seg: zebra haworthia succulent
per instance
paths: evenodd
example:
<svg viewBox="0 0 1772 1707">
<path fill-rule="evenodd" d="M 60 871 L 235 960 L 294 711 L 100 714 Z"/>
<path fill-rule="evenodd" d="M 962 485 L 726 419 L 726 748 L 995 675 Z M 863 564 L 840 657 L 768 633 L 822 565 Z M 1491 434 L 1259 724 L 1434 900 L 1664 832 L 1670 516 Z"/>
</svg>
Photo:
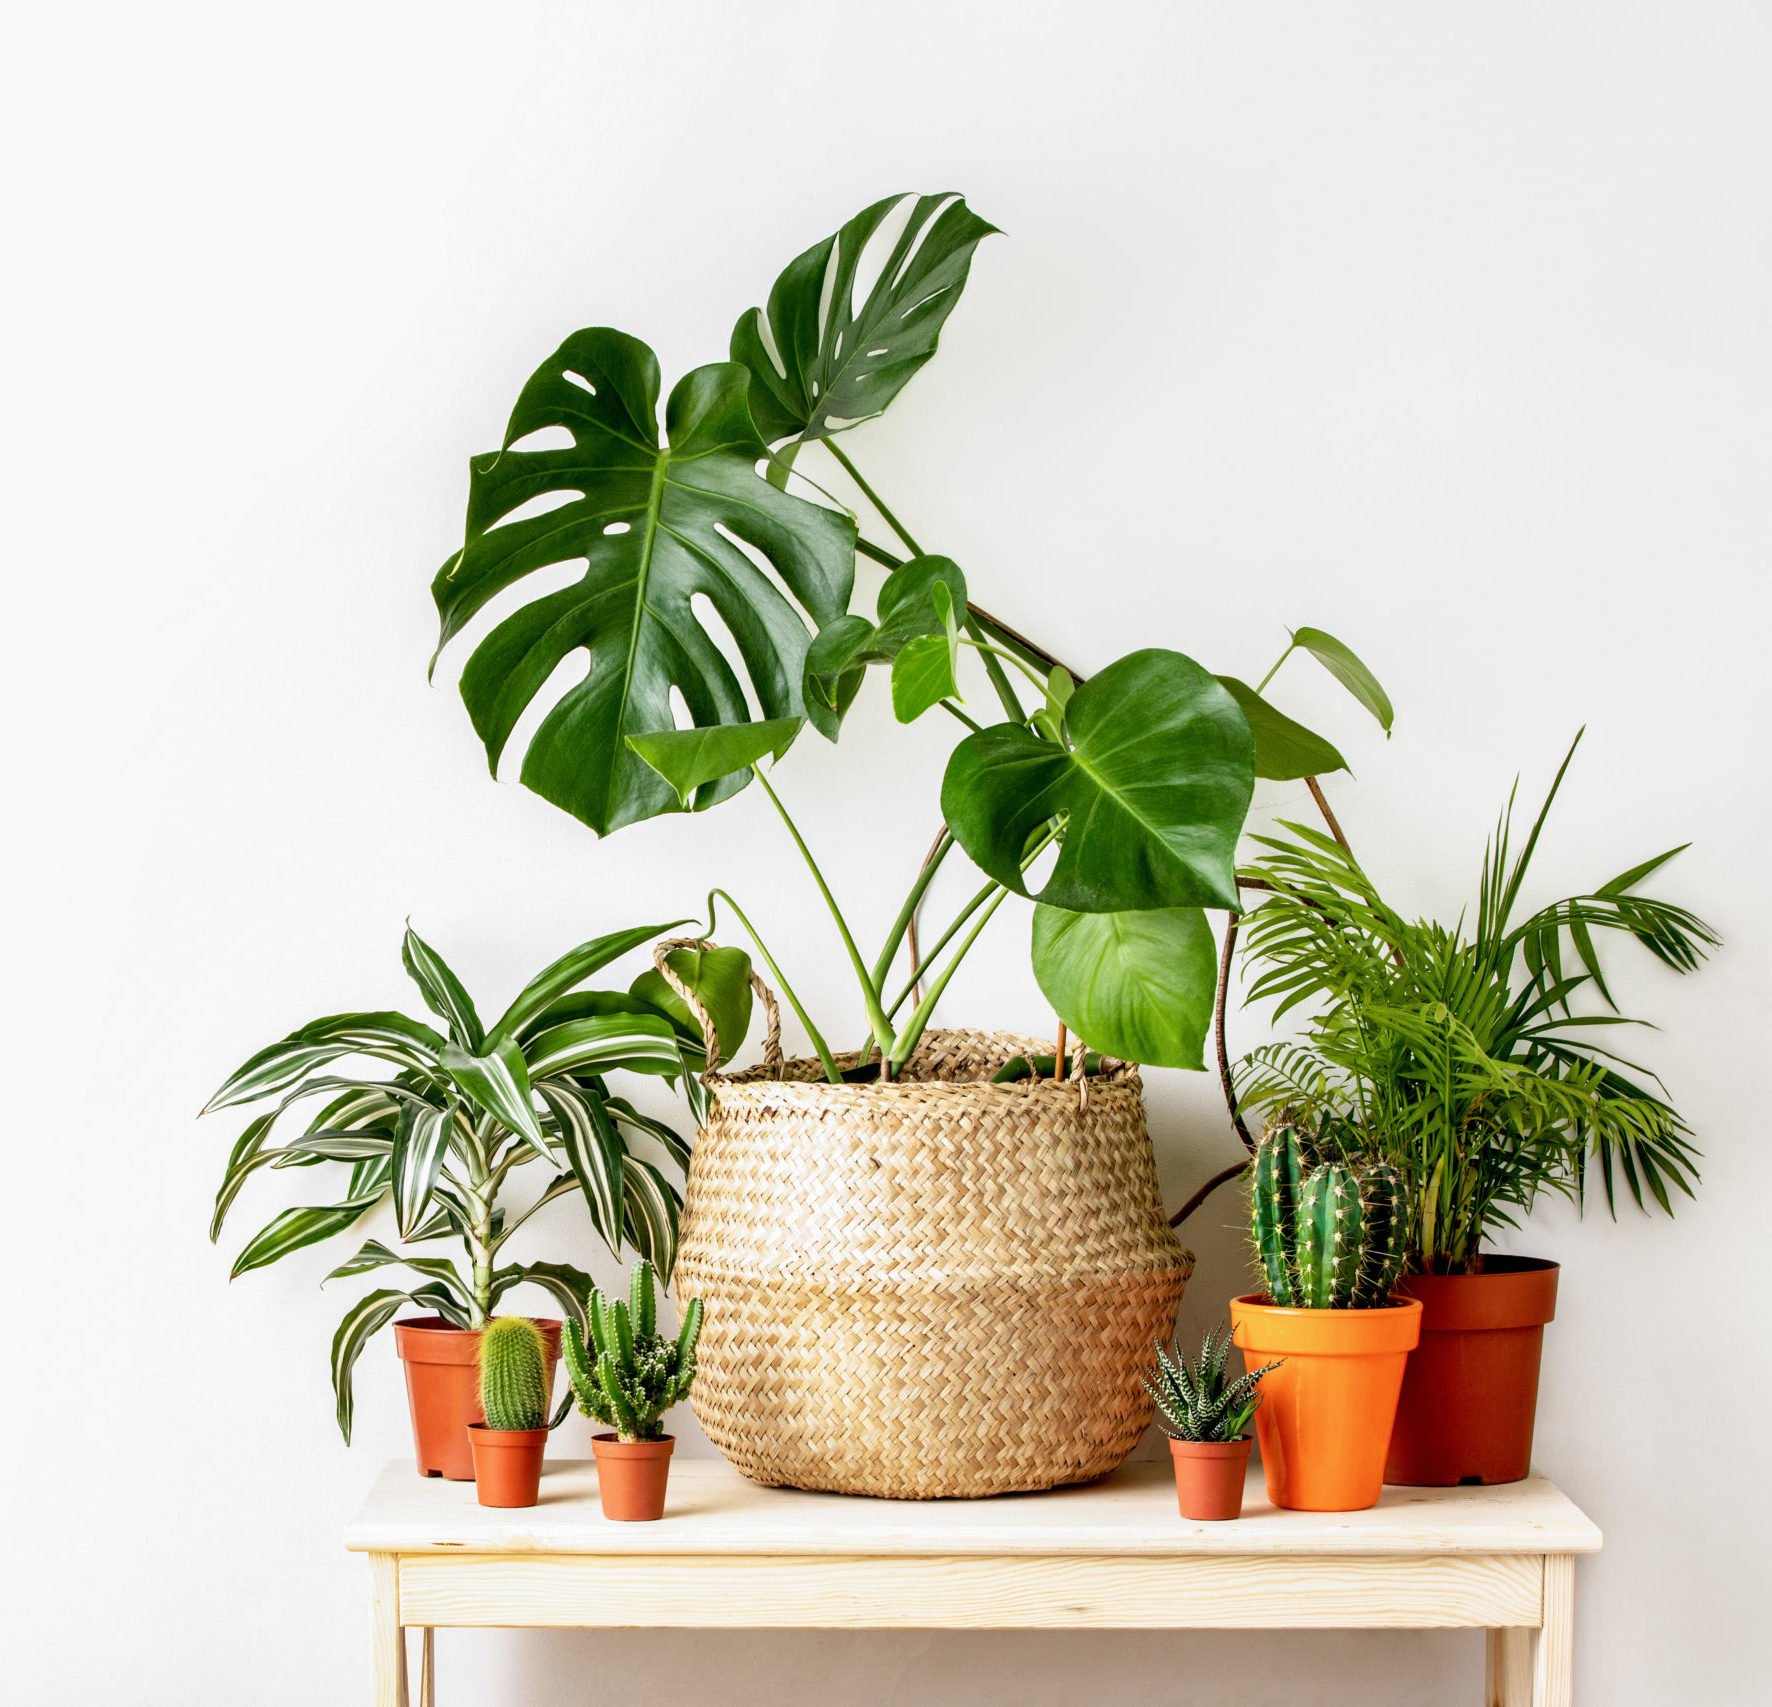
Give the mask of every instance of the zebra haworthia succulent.
<svg viewBox="0 0 1772 1707">
<path fill-rule="evenodd" d="M 1158 1405 L 1160 1425 L 1172 1439 L 1194 1442 L 1229 1442 L 1244 1438 L 1260 1402 L 1259 1382 L 1279 1364 L 1273 1361 L 1228 1382 L 1224 1371 L 1232 1339 L 1228 1327 L 1207 1332 L 1197 1359 L 1190 1361 L 1176 1346 L 1173 1355 L 1159 1341 L 1156 1346 L 1157 1367 L 1142 1383 Z"/>
</svg>

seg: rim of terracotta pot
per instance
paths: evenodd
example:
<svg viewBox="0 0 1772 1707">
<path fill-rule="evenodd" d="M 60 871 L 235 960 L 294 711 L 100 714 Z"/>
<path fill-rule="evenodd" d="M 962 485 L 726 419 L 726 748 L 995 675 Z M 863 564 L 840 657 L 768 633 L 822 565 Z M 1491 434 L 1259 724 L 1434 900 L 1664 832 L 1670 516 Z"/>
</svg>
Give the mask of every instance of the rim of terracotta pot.
<svg viewBox="0 0 1772 1707">
<path fill-rule="evenodd" d="M 1423 1332 L 1504 1330 L 1540 1326 L 1554 1320 L 1560 1265 L 1550 1259 L 1488 1255 L 1481 1270 L 1469 1274 L 1409 1275 L 1399 1284 L 1402 1291 L 1421 1300 L 1426 1309 Z"/>
<path fill-rule="evenodd" d="M 479 1334 L 483 1330 L 459 1327 L 438 1316 L 397 1319 L 394 1324 L 396 1344 L 400 1356 L 408 1361 L 456 1365 L 476 1363 Z M 561 1319 L 530 1317 L 548 1341 L 550 1354 L 557 1356 L 559 1336 L 563 1326 Z"/>
<path fill-rule="evenodd" d="M 668 1434 L 657 1440 L 623 1442 L 615 1433 L 599 1433 L 592 1436 L 593 1449 L 599 1455 L 639 1458 L 660 1457 L 668 1455 L 674 1446 L 675 1436 Z"/>
<path fill-rule="evenodd" d="M 1361 1356 L 1413 1350 L 1419 1340 L 1423 1306 L 1419 1298 L 1394 1298 L 1388 1305 L 1358 1309 L 1320 1309 L 1274 1305 L 1261 1294 L 1248 1294 L 1231 1300 L 1234 1342 L 1240 1349 L 1310 1356 Z"/>
<path fill-rule="evenodd" d="M 1173 1455 L 1202 1458 L 1229 1458 L 1248 1455 L 1253 1445 L 1253 1436 L 1244 1436 L 1232 1441 L 1218 1442 L 1186 1441 L 1169 1436 L 1169 1445 Z"/>
<path fill-rule="evenodd" d="M 521 1430 L 498 1430 L 483 1422 L 471 1422 L 466 1426 L 484 1445 L 496 1448 L 520 1446 L 546 1442 L 551 1432 L 547 1426 Z"/>
</svg>

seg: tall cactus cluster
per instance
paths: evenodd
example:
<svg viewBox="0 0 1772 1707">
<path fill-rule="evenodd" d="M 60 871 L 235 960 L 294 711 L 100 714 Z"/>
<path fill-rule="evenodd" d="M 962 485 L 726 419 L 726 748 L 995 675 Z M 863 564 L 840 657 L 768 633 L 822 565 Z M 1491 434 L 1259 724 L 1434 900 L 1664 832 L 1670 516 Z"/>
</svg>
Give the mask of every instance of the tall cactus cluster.
<svg viewBox="0 0 1772 1707">
<path fill-rule="evenodd" d="M 488 1427 L 495 1430 L 531 1430 L 546 1426 L 549 1401 L 547 1359 L 543 1336 L 534 1323 L 523 1317 L 502 1317 L 491 1322 L 481 1335 L 479 1354 L 479 1396 Z"/>
<path fill-rule="evenodd" d="M 1269 1130 L 1257 1146 L 1253 1165 L 1252 1231 L 1269 1298 L 1275 1305 L 1329 1309 L 1375 1308 L 1388 1303 L 1407 1256 L 1407 1201 L 1400 1173 L 1388 1164 L 1314 1159 L 1295 1122 L 1283 1120 Z"/>
<path fill-rule="evenodd" d="M 684 1308 L 680 1332 L 674 1342 L 657 1334 L 654 1269 L 644 1258 L 632 1272 L 628 1300 L 610 1302 L 600 1289 L 592 1294 L 589 1313 L 589 1343 L 577 1322 L 569 1319 L 565 1325 L 564 1359 L 577 1403 L 585 1414 L 615 1431 L 623 1442 L 662 1439 L 661 1417 L 688 1394 L 695 1374 L 694 1350 L 704 1314 L 700 1300 L 693 1300 Z"/>
</svg>

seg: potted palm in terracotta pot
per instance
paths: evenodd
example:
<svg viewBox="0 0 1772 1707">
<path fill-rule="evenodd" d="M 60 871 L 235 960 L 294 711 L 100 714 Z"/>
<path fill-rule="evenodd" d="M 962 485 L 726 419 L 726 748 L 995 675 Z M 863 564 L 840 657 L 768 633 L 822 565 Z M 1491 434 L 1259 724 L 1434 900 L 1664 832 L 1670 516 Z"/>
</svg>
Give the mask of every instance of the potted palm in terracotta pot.
<svg viewBox="0 0 1772 1707">
<path fill-rule="evenodd" d="M 1526 1476 L 1530 1463 L 1544 1327 L 1554 1315 L 1559 1269 L 1553 1261 L 1486 1251 L 1485 1238 L 1516 1223 L 1547 1190 L 1583 1201 L 1594 1172 L 1612 1209 L 1620 1176 L 1635 1203 L 1666 1209 L 1697 1180 L 1688 1129 L 1650 1074 L 1593 1039 L 1634 1023 L 1614 1006 L 1598 947 L 1604 932 L 1632 937 L 1672 971 L 1692 971 L 1718 938 L 1694 913 L 1641 893 L 1641 885 L 1680 849 L 1640 863 L 1596 888 L 1520 915 L 1520 894 L 1573 747 L 1518 853 L 1511 849 L 1511 801 L 1484 856 L 1477 906 L 1454 926 L 1409 917 L 1389 902 L 1345 845 L 1306 829 L 1266 842 L 1267 855 L 1247 874 L 1269 897 L 1246 918 L 1249 952 L 1261 971 L 1251 994 L 1319 1004 L 1300 1043 L 1274 1043 L 1250 1054 L 1237 1074 L 1242 1108 L 1311 1110 L 1358 1123 L 1363 1140 L 1402 1174 L 1408 1198 L 1406 1271 L 1399 1286 L 1423 1307 L 1421 1344 L 1409 1361 L 1385 1478 L 1407 1486 L 1510 1482 Z"/>
<path fill-rule="evenodd" d="M 472 460 L 466 536 L 433 582 L 443 645 L 531 574 L 551 571 L 546 586 L 491 627 L 463 666 L 460 691 L 494 765 L 530 703 L 563 663 L 586 667 L 535 727 L 521 780 L 603 835 L 666 812 L 706 810 L 755 782 L 806 866 L 858 988 L 857 1049 L 834 1048 L 744 909 L 717 890 L 799 1022 L 811 1052 L 784 1060 L 771 995 L 762 1067 L 720 1072 L 741 1042 L 754 990 L 703 937 L 675 945 L 659 974 L 702 1025 L 709 1076 L 696 1090 L 704 1123 L 687 1184 L 679 1280 L 709 1305 L 695 1412 L 713 1441 L 756 1480 L 909 1497 L 1032 1489 L 1101 1475 L 1129 1451 L 1151 1416 L 1140 1381 L 1148 1345 L 1167 1336 L 1193 1259 L 1173 1235 L 1159 1198 L 1136 1064 L 1199 1068 L 1218 985 L 1209 910 L 1237 907 L 1234 855 L 1256 776 L 1295 779 L 1342 765 L 1334 747 L 1278 712 L 1261 691 L 1160 646 L 1130 652 L 1087 678 L 973 600 L 959 565 L 923 549 L 835 440 L 882 413 L 930 358 L 989 227 L 953 194 L 881 200 L 796 259 L 734 328 L 727 359 L 691 371 L 664 404 L 653 351 L 627 334 L 595 326 L 569 336 L 523 387 L 498 450 Z M 808 727 L 834 742 L 868 677 L 887 677 L 896 719 L 949 716 L 961 731 L 938 790 L 941 825 L 882 940 L 867 953 L 768 775 Z M 961 961 L 1006 902 L 1032 901 L 1032 969 L 1059 1022 L 1052 1038 L 933 1027 L 935 1009 Z M 1338 641 L 1302 628 L 1294 639 L 1376 708 L 1383 694 Z M 919 945 L 918 912 L 964 859 L 976 868 L 946 929 Z M 1001 1412 L 970 1403 L 981 1360 L 997 1371 Z M 875 592 L 857 598 L 858 561 L 880 576 Z M 869 538 L 861 510 L 895 537 Z"/>
<path fill-rule="evenodd" d="M 1251 1370 L 1278 1358 L 1266 1380 L 1256 1422 L 1268 1495 L 1274 1506 L 1315 1511 L 1359 1510 L 1376 1503 L 1406 1361 L 1417 1341 L 1422 1310 L 1420 1301 L 1391 1296 L 1406 1254 L 1402 1178 L 1386 1163 L 1358 1160 L 1357 1136 L 1320 1122 L 1306 1139 L 1297 1122 L 1283 1121 L 1270 1128 L 1257 1146 L 1251 1173 L 1252 1232 L 1266 1291 L 1232 1300 L 1233 1337 Z"/>
<path fill-rule="evenodd" d="M 654 1162 L 630 1147 L 635 1139 L 687 1162 L 688 1144 L 609 1088 L 608 1076 L 621 1073 L 692 1079 L 704 1064 L 699 1035 L 655 996 L 650 969 L 627 991 L 587 989 L 587 979 L 658 934 L 653 926 L 617 932 L 580 945 L 536 974 L 495 1023 L 484 1026 L 467 991 L 440 955 L 408 928 L 402 953 L 406 968 L 442 1026 L 387 1011 L 336 1014 L 311 1022 L 255 1054 L 216 1093 L 209 1110 L 276 1099 L 246 1127 L 231 1154 L 210 1227 L 213 1241 L 240 1191 L 257 1173 L 336 1164 L 349 1170 L 342 1197 L 284 1210 L 250 1240 L 232 1265 L 235 1277 L 355 1228 L 385 1205 L 392 1208 L 399 1244 L 372 1237 L 325 1278 L 340 1279 L 404 1267 L 414 1279 L 367 1293 L 348 1309 L 333 1339 L 331 1366 L 338 1426 L 348 1444 L 353 1416 L 353 1371 L 368 1340 L 391 1323 L 405 1370 L 419 1473 L 466 1481 L 475 1473 L 466 1427 L 482 1419 L 477 1381 L 481 1332 L 513 1289 L 528 1282 L 545 1290 L 570 1317 L 581 1313 L 592 1289 L 589 1276 L 567 1263 L 510 1260 L 510 1242 L 538 1211 L 564 1196 L 580 1198 L 599 1237 L 614 1251 L 627 1242 L 667 1266 L 674 1256 L 678 1193 Z M 540 1320 L 550 1380 L 560 1346 L 560 1320 Z M 389 1069 L 378 1077 L 340 1076 L 339 1065 L 371 1060 Z M 276 1128 L 298 1119 L 314 1106 L 300 1135 L 279 1141 Z M 538 1163 L 547 1177 L 538 1191 L 516 1196 Z M 451 1238 L 460 1244 L 461 1264 L 429 1248 Z"/>
</svg>

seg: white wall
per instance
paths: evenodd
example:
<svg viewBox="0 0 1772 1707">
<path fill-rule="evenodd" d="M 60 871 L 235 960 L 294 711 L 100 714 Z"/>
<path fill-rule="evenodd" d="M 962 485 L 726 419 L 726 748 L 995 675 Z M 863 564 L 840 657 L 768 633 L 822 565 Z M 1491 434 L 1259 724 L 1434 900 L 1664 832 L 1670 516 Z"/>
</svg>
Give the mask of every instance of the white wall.
<svg viewBox="0 0 1772 1707">
<path fill-rule="evenodd" d="M 346 4 L 301 5 L 59 6 L 13 23 L 0 105 L 8 135 L 6 693 L 11 816 L 4 982 L 13 1397 L 6 1488 L 10 1696 L 50 1703 L 309 1703 L 363 1698 L 367 1579 L 336 1533 L 406 1427 L 390 1347 L 367 1357 L 356 1448 L 338 1446 L 326 1386 L 325 1252 L 229 1285 L 202 1226 L 233 1127 L 190 1115 L 238 1057 L 312 1012 L 404 1000 L 396 941 L 408 912 L 495 1000 L 551 952 L 609 924 L 691 911 L 715 878 L 756 901 L 823 1009 L 846 1000 L 839 965 L 759 803 L 627 831 L 607 846 L 516 786 L 493 787 L 452 692 L 426 689 L 430 572 L 456 540 L 467 455 L 492 443 L 521 378 L 572 327 L 610 322 L 654 341 L 669 373 L 722 354 L 729 325 L 791 255 L 888 190 L 958 187 L 1010 234 L 986 245 L 937 363 L 853 450 L 923 536 L 959 557 L 983 600 L 1095 666 L 1138 643 L 1169 643 L 1243 675 L 1265 668 L 1289 621 L 1331 626 L 1372 658 L 1400 708 L 1388 745 L 1304 666 L 1287 689 L 1345 745 L 1360 778 L 1335 790 L 1351 837 L 1388 881 L 1426 910 L 1469 895 L 1482 837 L 1516 769 L 1538 789 L 1577 724 L 1591 731 L 1538 875 L 1562 890 L 1690 837 L 1667 887 L 1718 921 L 1729 947 L 1698 979 L 1625 978 L 1666 1030 L 1648 1042 L 1708 1151 L 1702 1196 L 1672 1223 L 1547 1210 L 1514 1243 L 1567 1265 L 1545 1380 L 1540 1459 L 1605 1526 L 1608 1550 L 1579 1576 L 1581 1695 L 1617 1707 L 1749 1700 L 1763 1577 L 1763 1183 L 1768 984 L 1765 577 L 1771 540 L 1772 13 L 1756 5 L 1320 5 Z M 1410 1702 L 1477 1698 L 1475 1637 L 493 1635 L 442 1639 L 449 1705 L 716 1692 L 729 1703 Z M 860 912 L 882 920 L 931 829 L 944 731 L 892 732 L 874 711 L 832 752 L 809 744 L 781 774 Z M 1166 1073 L 1152 1083 L 1152 1120 L 1172 1201 L 1234 1152 L 1209 1081 Z M 950 1018 L 1044 1027 L 1018 923 L 1006 921 L 946 1004 Z M 1203 1255 L 1185 1319 L 1206 1323 L 1242 1278 L 1224 1197 L 1192 1229 Z M 558 1255 L 591 1256 L 578 1220 L 560 1210 L 545 1230 Z M 249 1193 L 241 1235 L 278 1200 Z"/>
</svg>

